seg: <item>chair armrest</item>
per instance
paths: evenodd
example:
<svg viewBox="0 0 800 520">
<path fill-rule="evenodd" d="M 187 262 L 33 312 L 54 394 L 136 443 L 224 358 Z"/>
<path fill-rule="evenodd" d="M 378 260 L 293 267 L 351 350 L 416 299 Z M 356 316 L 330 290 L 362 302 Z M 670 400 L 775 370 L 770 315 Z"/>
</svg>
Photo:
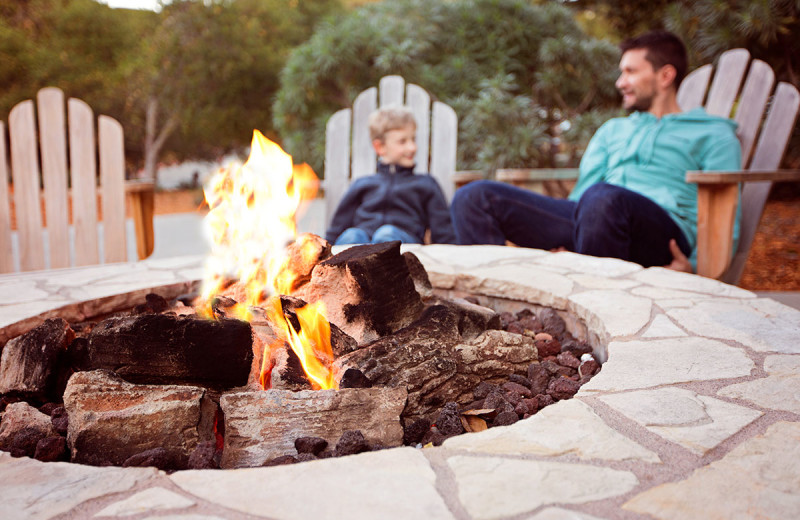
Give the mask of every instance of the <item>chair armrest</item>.
<svg viewBox="0 0 800 520">
<path fill-rule="evenodd" d="M 496 175 L 497 180 L 514 184 L 540 181 L 555 180 L 577 180 L 581 171 L 577 168 L 538 168 L 534 169 L 498 169 Z"/>
<path fill-rule="evenodd" d="M 481 170 L 465 170 L 463 171 L 457 171 L 453 173 L 452 179 L 456 189 L 457 189 L 473 181 L 480 180 L 486 178 Z"/>
<path fill-rule="evenodd" d="M 764 181 L 780 182 L 791 181 L 800 181 L 800 170 L 794 170 L 786 169 L 784 170 L 762 170 L 740 171 L 715 171 L 711 172 L 703 171 L 687 171 L 685 178 L 686 182 L 697 183 L 698 185 Z"/>
<path fill-rule="evenodd" d="M 716 279 L 722 276 L 730 263 L 733 244 L 733 229 L 739 192 L 738 183 L 756 181 L 787 181 L 800 180 L 800 170 L 780 170 L 758 171 L 716 171 L 712 172 L 688 171 L 685 178 L 687 182 L 697 183 L 698 187 L 697 210 L 698 217 L 697 226 L 697 274 Z"/>
<path fill-rule="evenodd" d="M 154 246 L 154 231 L 153 227 L 154 209 L 154 183 L 150 181 L 134 180 L 125 182 L 125 189 L 126 197 L 130 206 L 133 219 L 137 246 L 137 256 L 140 260 L 148 257 L 153 252 Z"/>
</svg>

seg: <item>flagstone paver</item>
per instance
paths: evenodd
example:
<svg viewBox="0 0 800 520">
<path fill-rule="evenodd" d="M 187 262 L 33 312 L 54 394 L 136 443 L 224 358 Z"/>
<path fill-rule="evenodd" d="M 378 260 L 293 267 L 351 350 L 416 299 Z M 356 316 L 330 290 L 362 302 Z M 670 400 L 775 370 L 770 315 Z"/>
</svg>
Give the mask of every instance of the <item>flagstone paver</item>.
<svg viewBox="0 0 800 520">
<path fill-rule="evenodd" d="M 744 290 L 700 277 L 608 259 L 498 246 L 405 246 L 418 255 L 441 294 L 471 292 L 500 307 L 517 302 L 552 307 L 576 323 L 588 326 L 588 339 L 604 364 L 601 371 L 571 400 L 559 402 L 514 425 L 456 437 L 433 449 L 400 448 L 288 466 L 227 470 L 182 471 L 169 475 L 151 468 L 104 468 L 12 458 L 0 452 L 0 518 L 47 520 L 105 519 L 214 520 L 384 518 L 571 520 L 609 520 L 613 518 L 796 518 L 800 503 L 800 312 Z M 138 304 L 149 290 L 172 298 L 195 290 L 202 275 L 203 257 L 184 257 L 134 263 L 0 276 L 0 345 L 51 316 L 79 319 Z"/>
<path fill-rule="evenodd" d="M 505 459 L 497 457 L 478 457 L 456 456 L 448 459 L 448 464 L 454 473 L 458 486 L 460 500 L 472 518 L 483 520 L 495 519 L 531 511 L 543 505 L 556 504 L 578 504 L 620 495 L 632 490 L 638 483 L 637 477 L 629 472 L 587 465 L 545 461 Z"/>
<path fill-rule="evenodd" d="M 762 412 L 695 393 L 689 390 L 677 388 L 663 388 L 655 390 L 637 391 L 604 396 L 600 399 L 653 432 L 671 441 L 679 444 L 699 455 L 703 455 L 761 416 Z"/>
<path fill-rule="evenodd" d="M 444 447 L 448 449 L 489 454 L 528 454 L 552 457 L 568 454 L 572 454 L 583 460 L 590 459 L 617 460 L 637 460 L 656 463 L 661 462 L 658 455 L 648 450 L 612 429 L 586 404 L 577 399 L 572 399 L 555 406 L 547 407 L 528 420 L 518 422 L 505 428 L 493 428 L 467 436 L 462 435 L 445 441 Z"/>
<path fill-rule="evenodd" d="M 800 423 L 779 422 L 773 425 L 764 434 L 745 441 L 721 459 L 697 470 L 685 480 L 655 487 L 635 497 L 623 505 L 623 509 L 652 515 L 656 518 L 682 520 L 688 518 L 750 519 L 757 518 L 796 520 L 800 506 L 800 473 L 797 462 L 800 455 Z"/>
</svg>

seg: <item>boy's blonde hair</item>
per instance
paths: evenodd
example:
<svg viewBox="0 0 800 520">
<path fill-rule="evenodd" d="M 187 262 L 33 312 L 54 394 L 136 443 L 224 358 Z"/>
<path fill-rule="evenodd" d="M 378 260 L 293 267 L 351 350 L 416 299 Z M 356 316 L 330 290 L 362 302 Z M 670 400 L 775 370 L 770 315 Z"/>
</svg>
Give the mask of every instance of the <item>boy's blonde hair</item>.
<svg viewBox="0 0 800 520">
<path fill-rule="evenodd" d="M 370 139 L 383 141 L 385 136 L 388 131 L 404 128 L 409 125 L 413 125 L 416 129 L 416 122 L 410 109 L 404 106 L 396 105 L 390 105 L 381 108 L 371 113 L 368 120 L 368 124 L 370 133 Z"/>
</svg>

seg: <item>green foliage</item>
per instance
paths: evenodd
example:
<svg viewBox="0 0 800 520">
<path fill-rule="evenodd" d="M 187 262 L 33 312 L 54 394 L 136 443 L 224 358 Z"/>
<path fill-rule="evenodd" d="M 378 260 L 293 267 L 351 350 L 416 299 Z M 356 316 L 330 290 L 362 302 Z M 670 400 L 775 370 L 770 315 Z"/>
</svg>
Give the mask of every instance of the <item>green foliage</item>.
<svg viewBox="0 0 800 520">
<path fill-rule="evenodd" d="M 447 1 L 400 0 L 366 5 L 319 27 L 308 42 L 293 50 L 281 75 L 281 86 L 274 108 L 274 123 L 288 152 L 321 171 L 324 148 L 324 126 L 328 117 L 337 110 L 350 105 L 357 94 L 388 74 L 398 74 L 428 90 L 434 97 L 454 106 L 459 116 L 460 167 L 490 170 L 498 166 L 537 166 L 542 160 L 541 145 L 554 131 L 558 122 L 578 112 L 617 103 L 612 80 L 608 88 L 601 85 L 616 65 L 616 52 L 606 44 L 588 39 L 574 21 L 569 10 L 553 2 L 538 6 L 522 0 L 459 0 Z M 554 67 L 571 72 L 566 78 L 550 72 Z"/>
</svg>

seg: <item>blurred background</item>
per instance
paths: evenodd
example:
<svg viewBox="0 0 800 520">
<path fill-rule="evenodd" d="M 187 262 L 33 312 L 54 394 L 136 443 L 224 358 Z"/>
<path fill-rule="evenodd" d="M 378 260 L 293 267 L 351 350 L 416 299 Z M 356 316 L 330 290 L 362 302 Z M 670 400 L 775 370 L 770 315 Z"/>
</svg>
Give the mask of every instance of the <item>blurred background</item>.
<svg viewBox="0 0 800 520">
<path fill-rule="evenodd" d="M 576 166 L 591 135 L 606 119 L 619 114 L 619 98 L 615 90 L 619 40 L 649 29 L 666 28 L 684 37 L 690 51 L 691 68 L 711 62 L 726 49 L 744 47 L 774 68 L 778 79 L 800 85 L 800 2 L 793 0 L 548 0 L 193 0 L 4 0 L 0 5 L 0 119 L 5 120 L 12 106 L 50 85 L 87 102 L 95 112 L 118 118 L 125 130 L 128 178 L 154 178 L 160 191 L 156 214 L 202 212 L 202 183 L 221 163 L 247 155 L 254 128 L 280 144 L 298 162 L 306 162 L 322 175 L 325 121 L 337 110 L 350 105 L 357 94 L 388 74 L 399 74 L 453 107 L 459 116 L 458 170 L 480 170 L 490 179 L 495 169 Z M 743 288 L 800 290 L 799 186 L 791 184 L 776 185 L 752 252 L 755 260 L 742 279 Z M 782 167 L 800 169 L 800 132 L 796 128 Z M 314 220 L 309 230 L 321 232 L 325 222 Z"/>
</svg>

